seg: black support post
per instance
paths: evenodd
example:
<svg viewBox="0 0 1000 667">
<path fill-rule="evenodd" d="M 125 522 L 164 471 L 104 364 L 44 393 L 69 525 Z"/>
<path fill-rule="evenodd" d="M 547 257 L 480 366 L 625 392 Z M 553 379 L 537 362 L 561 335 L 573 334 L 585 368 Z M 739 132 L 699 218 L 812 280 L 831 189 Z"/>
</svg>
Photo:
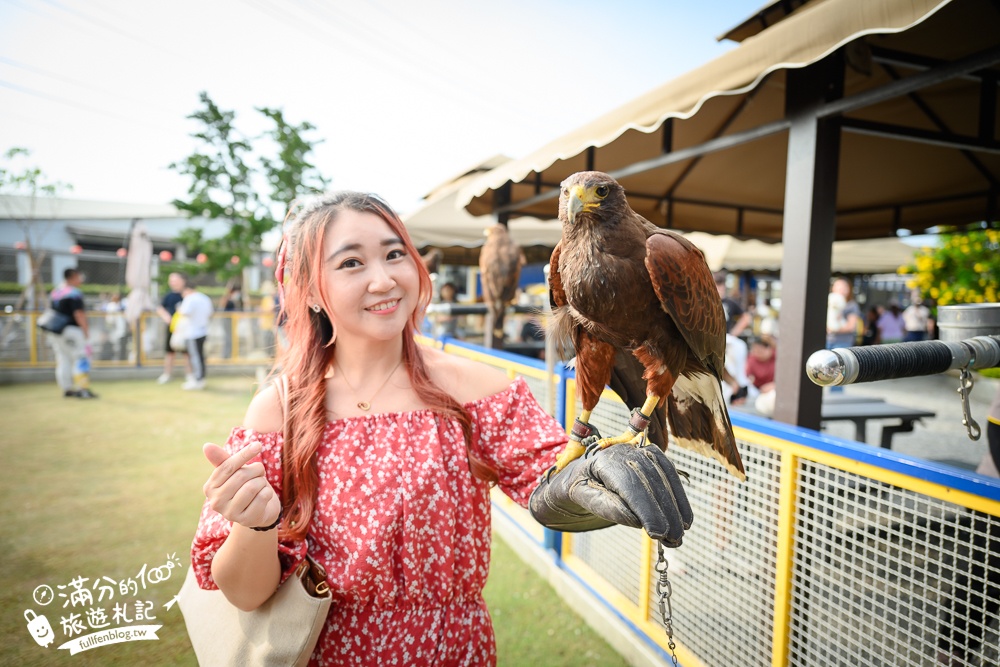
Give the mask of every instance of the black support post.
<svg viewBox="0 0 1000 667">
<path fill-rule="evenodd" d="M 783 422 L 816 429 L 820 426 L 822 389 L 808 380 L 805 371 L 806 361 L 811 353 L 825 346 L 825 318 L 831 266 L 832 244 L 835 238 L 836 194 L 840 147 L 840 131 L 836 117 L 819 118 L 817 112 L 826 103 L 842 94 L 843 61 L 835 55 L 804 69 L 788 70 L 786 84 L 786 117 L 790 122 L 787 153 L 783 232 L 784 256 L 782 262 L 782 305 L 780 313 L 781 333 L 776 366 L 777 395 L 774 418 Z"/>
</svg>

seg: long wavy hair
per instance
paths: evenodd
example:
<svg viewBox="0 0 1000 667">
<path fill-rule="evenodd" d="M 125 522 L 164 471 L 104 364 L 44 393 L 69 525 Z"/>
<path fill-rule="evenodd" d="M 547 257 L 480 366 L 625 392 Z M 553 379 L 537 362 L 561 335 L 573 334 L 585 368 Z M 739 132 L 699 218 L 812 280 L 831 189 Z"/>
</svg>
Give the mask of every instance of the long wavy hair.
<svg viewBox="0 0 1000 667">
<path fill-rule="evenodd" d="M 336 322 L 330 320 L 323 251 L 327 231 L 342 210 L 378 215 L 398 236 L 418 271 L 419 283 L 418 300 L 403 336 L 403 359 L 412 386 L 419 398 L 433 411 L 461 425 L 471 472 L 474 476 L 488 482 L 496 482 L 497 472 L 471 453 L 471 416 L 463 406 L 431 380 L 420 348 L 415 339 L 432 295 L 431 279 L 401 220 L 388 204 L 375 195 L 348 191 L 328 194 L 293 204 L 284 222 L 284 235 L 278 253 L 276 272 L 280 303 L 279 323 L 283 320 L 288 342 L 278 352 L 272 378 L 281 373 L 287 378 L 287 413 L 285 419 L 283 461 L 283 507 L 285 519 L 280 530 L 282 539 L 303 539 L 307 534 L 317 495 L 319 475 L 315 456 L 327 425 L 326 396 L 326 372 L 333 362 L 336 349 Z M 310 308 L 310 294 L 316 294 L 324 308 L 318 314 Z"/>
</svg>

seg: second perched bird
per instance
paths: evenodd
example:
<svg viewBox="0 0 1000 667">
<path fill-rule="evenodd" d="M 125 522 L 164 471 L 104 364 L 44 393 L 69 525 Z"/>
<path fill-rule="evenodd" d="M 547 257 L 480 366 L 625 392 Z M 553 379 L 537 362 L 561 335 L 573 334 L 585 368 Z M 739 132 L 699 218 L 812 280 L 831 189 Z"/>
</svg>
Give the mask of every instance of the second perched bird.
<svg viewBox="0 0 1000 667">
<path fill-rule="evenodd" d="M 521 266 L 525 263 L 521 249 L 511 237 L 506 226 L 502 224 L 495 224 L 485 230 L 486 239 L 480 253 L 479 265 L 481 273 L 483 296 L 485 304 L 491 316 L 494 347 L 501 347 L 504 333 L 504 318 L 507 306 L 515 297 L 520 275 Z"/>
<path fill-rule="evenodd" d="M 580 442 L 593 432 L 588 420 L 612 374 L 628 377 L 631 370 L 616 362 L 616 349 L 631 351 L 644 370 L 645 400 L 641 408 L 636 405 L 627 431 L 620 436 L 598 441 L 600 447 L 623 443 L 640 444 L 658 407 L 665 402 L 670 432 L 679 445 L 718 459 L 733 475 L 745 480 L 745 474 L 720 386 L 725 354 L 725 317 L 712 274 L 701 251 L 681 235 L 657 227 L 629 208 L 622 185 L 602 172 L 578 172 L 562 182 L 558 215 L 563 225 L 563 235 L 550 260 L 550 297 L 557 335 L 572 341 L 576 351 L 577 387 L 583 410 L 573 429 L 572 440 L 555 465 L 556 472 L 585 451 Z"/>
</svg>

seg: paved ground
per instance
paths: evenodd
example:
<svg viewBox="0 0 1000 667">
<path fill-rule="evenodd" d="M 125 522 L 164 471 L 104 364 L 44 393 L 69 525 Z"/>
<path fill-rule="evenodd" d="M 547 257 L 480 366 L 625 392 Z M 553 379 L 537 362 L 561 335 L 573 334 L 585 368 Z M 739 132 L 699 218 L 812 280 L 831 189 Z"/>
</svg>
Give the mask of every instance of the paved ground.
<svg viewBox="0 0 1000 667">
<path fill-rule="evenodd" d="M 858 384 L 844 387 L 844 393 L 880 397 L 891 403 L 935 412 L 937 417 L 917 422 L 913 433 L 895 433 L 892 442 L 894 451 L 969 469 L 976 469 L 987 450 L 985 431 L 987 411 L 997 391 L 1000 380 L 978 376 L 970 398 L 973 417 L 985 434 L 977 441 L 970 440 L 962 420 L 962 406 L 958 391 L 959 381 L 957 373 Z M 854 440 L 855 428 L 851 422 L 829 422 L 823 432 L 850 440 Z M 898 420 L 870 420 L 867 427 L 867 438 L 870 443 L 878 443 L 882 424 L 898 424 Z"/>
</svg>

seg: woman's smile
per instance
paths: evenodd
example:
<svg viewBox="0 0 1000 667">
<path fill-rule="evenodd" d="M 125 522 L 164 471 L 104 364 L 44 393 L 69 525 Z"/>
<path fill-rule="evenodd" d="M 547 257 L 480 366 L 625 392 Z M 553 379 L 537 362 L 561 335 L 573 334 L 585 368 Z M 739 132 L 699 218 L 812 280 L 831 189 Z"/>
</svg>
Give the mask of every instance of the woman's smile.
<svg viewBox="0 0 1000 667">
<path fill-rule="evenodd" d="M 396 311 L 398 309 L 399 299 L 393 299 L 381 302 L 373 306 L 366 308 L 367 311 L 379 314 L 389 314 Z"/>
</svg>

